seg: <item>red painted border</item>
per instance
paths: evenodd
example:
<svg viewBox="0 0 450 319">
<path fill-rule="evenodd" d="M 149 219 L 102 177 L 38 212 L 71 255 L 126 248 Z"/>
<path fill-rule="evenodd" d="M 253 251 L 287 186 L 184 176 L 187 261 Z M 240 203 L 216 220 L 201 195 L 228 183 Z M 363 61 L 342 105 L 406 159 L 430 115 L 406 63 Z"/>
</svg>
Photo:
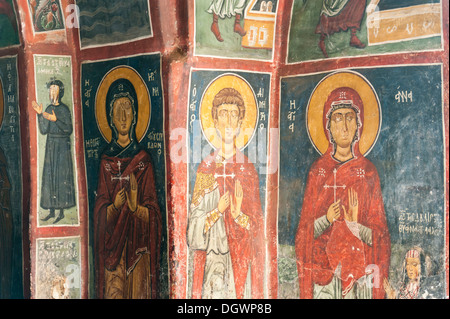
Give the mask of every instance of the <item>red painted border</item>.
<svg viewBox="0 0 450 319">
<path fill-rule="evenodd" d="M 444 49 L 435 51 L 338 58 L 287 64 L 287 44 L 293 0 L 278 0 L 273 61 L 264 61 L 193 56 L 194 36 L 194 1 L 178 0 L 149 0 L 153 33 L 153 37 L 128 43 L 80 50 L 78 29 L 67 29 L 53 32 L 49 35 L 44 33 L 34 33 L 31 28 L 22 27 L 32 25 L 30 13 L 27 0 L 17 0 L 16 11 L 20 13 L 19 29 L 22 44 L 16 48 L 0 49 L 0 56 L 18 55 L 20 116 L 22 147 L 23 204 L 24 297 L 34 298 L 34 280 L 36 248 L 35 239 L 50 237 L 81 236 L 82 298 L 88 298 L 89 277 L 88 238 L 89 234 L 87 192 L 84 156 L 81 103 L 81 62 L 118 58 L 124 56 L 158 52 L 162 54 L 163 85 L 165 106 L 165 128 L 167 180 L 167 215 L 170 298 L 187 298 L 187 246 L 186 242 L 187 210 L 187 160 L 183 163 L 175 163 L 170 160 L 170 152 L 180 141 L 180 137 L 171 135 L 179 128 L 186 128 L 187 104 L 190 72 L 191 68 L 226 69 L 271 73 L 271 87 L 269 129 L 279 129 L 280 77 L 349 68 L 392 65 L 394 63 L 400 65 L 428 63 L 443 63 L 444 116 L 445 140 L 446 242 L 445 262 L 447 283 L 447 299 L 449 292 L 449 138 L 448 132 L 449 124 L 449 1 L 442 1 Z M 37 227 L 37 193 L 36 132 L 36 116 L 30 108 L 31 101 L 35 98 L 34 67 L 33 54 L 70 55 L 72 59 L 74 118 L 75 122 L 75 158 L 78 170 L 78 203 L 81 226 L 67 227 Z M 267 251 L 267 298 L 278 298 L 278 267 L 277 262 L 278 236 L 277 229 L 278 207 L 278 171 L 267 176 L 267 196 L 266 219 Z M 278 137 L 269 136 L 269 165 L 278 165 Z M 62 7 L 73 4 L 75 0 L 61 0 Z M 66 17 L 70 13 L 63 11 Z"/>
</svg>

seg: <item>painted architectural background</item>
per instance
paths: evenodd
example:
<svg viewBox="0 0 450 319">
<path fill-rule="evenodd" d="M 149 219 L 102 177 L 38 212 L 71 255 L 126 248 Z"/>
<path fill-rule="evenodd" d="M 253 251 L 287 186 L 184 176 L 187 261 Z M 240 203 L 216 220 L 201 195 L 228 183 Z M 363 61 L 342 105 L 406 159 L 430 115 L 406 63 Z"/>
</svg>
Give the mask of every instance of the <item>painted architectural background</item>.
<svg viewBox="0 0 450 319">
<path fill-rule="evenodd" d="M 230 1 L 225 4 L 221 1 L 207 0 L 195 0 L 195 55 L 229 58 L 244 58 L 262 60 L 272 60 L 273 56 L 273 47 L 275 35 L 275 25 L 277 10 L 277 1 L 246 0 L 234 1 Z"/>
<path fill-rule="evenodd" d="M 73 111 L 71 58 L 67 56 L 58 56 L 34 55 L 36 83 L 38 84 L 36 88 L 36 103 L 42 106 L 42 115 L 36 117 L 39 131 L 37 141 L 39 165 L 38 179 L 39 199 L 39 226 L 51 226 L 57 223 L 61 225 L 79 225 L 79 219 L 76 198 L 77 188 L 76 167 L 73 160 L 75 138 L 73 132 Z M 54 107 L 55 103 L 51 96 L 51 84 L 60 82 L 58 95 L 60 100 L 58 106 Z M 45 113 L 50 114 L 55 114 L 56 121 L 50 120 L 45 117 Z"/>
<path fill-rule="evenodd" d="M 87 299 L 116 297 L 107 290 L 118 283 L 107 276 L 119 274 L 121 297 L 173 299 L 223 298 L 222 293 L 235 298 L 299 299 L 312 296 L 302 285 L 306 277 L 299 276 L 303 255 L 295 248 L 305 242 L 296 238 L 303 214 L 308 175 L 314 162 L 327 152 L 322 147 L 329 144 L 320 111 L 310 123 L 309 110 L 321 110 L 331 87 L 341 88 L 352 84 L 338 81 L 325 89 L 320 85 L 347 73 L 362 79 L 354 89 L 362 94 L 374 91 L 377 113 L 364 113 L 361 145 L 369 151 L 361 156 L 376 169 L 389 241 L 379 252 L 388 256 L 387 277 L 379 278 L 377 290 L 360 290 L 366 297 L 397 298 L 449 298 L 448 240 L 449 236 L 449 59 L 448 0 L 322 0 L 136 0 L 132 1 L 36 0 L 0 0 L 0 178 L 2 227 L 0 237 L 12 243 L 2 247 L 0 298 L 58 298 Z M 333 284 L 343 284 L 334 274 L 347 269 L 343 264 L 359 254 L 335 252 L 348 246 L 325 251 L 342 264 L 332 269 Z M 404 268 L 411 259 L 422 261 L 420 286 L 410 283 Z M 336 183 L 317 188 L 317 202 L 325 201 L 335 187 L 339 198 L 340 175 L 337 171 Z M 343 236 L 359 241 L 355 249 L 368 246 L 354 228 L 342 228 Z M 333 99 L 334 106 L 349 105 L 342 94 Z M 58 189 L 64 193 L 67 207 L 59 203 Z M 208 257 L 218 247 L 223 259 Z M 333 171 L 319 171 L 333 182 Z M 219 88 L 233 97 L 220 99 Z M 359 171 L 354 180 L 364 179 L 367 172 Z M 236 146 L 231 153 L 223 152 L 225 145 Z M 361 208 L 366 198 L 357 192 Z M 232 162 L 243 153 L 244 163 Z M 59 204 L 45 205 L 45 197 Z"/>
</svg>

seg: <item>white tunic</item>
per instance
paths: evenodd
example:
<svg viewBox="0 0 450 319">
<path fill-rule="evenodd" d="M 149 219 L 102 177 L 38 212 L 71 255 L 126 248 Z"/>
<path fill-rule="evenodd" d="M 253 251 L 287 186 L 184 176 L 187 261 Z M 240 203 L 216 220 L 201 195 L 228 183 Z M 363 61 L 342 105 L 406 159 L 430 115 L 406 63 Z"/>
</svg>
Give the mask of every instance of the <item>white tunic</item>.
<svg viewBox="0 0 450 319">
<path fill-rule="evenodd" d="M 213 13 L 217 15 L 221 18 L 225 18 L 226 17 L 230 18 L 238 14 L 242 15 L 244 10 L 246 6 L 247 0 L 212 0 L 210 5 L 207 11 L 209 13 Z"/>
</svg>

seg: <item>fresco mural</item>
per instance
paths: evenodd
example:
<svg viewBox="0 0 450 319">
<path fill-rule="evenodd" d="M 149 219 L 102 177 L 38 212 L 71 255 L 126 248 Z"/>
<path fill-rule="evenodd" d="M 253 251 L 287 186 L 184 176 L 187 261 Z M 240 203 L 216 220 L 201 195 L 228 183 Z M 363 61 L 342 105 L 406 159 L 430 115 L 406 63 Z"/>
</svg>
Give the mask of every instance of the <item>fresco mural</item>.
<svg viewBox="0 0 450 319">
<path fill-rule="evenodd" d="M 80 10 L 79 17 L 79 24 L 80 44 L 81 48 L 95 47 L 128 42 L 153 36 L 150 14 L 150 9 L 148 0 L 139 0 L 125 1 L 115 0 L 99 1 L 75 0 Z"/>
<path fill-rule="evenodd" d="M 448 299 L 448 82 L 448 1 L 436 0 L 120 0 L 0 0 L 0 299 L 191 299 L 217 299 L 224 304 L 233 299 Z M 190 304 L 182 302 L 185 314 Z"/>
<path fill-rule="evenodd" d="M 0 253 L 2 257 L 0 261 L 0 299 L 23 298 L 22 285 L 22 210 L 22 182 L 20 133 L 19 124 L 18 78 L 17 71 L 17 56 L 9 56 L 0 58 Z"/>
<path fill-rule="evenodd" d="M 41 238 L 36 240 L 36 262 L 37 267 L 36 272 L 36 299 L 81 299 L 81 271 L 80 248 L 80 237 L 64 237 L 62 238 Z"/>
<path fill-rule="evenodd" d="M 36 101 L 32 101 L 31 108 L 37 115 L 37 125 L 38 165 L 39 213 L 38 226 L 46 226 L 79 225 L 79 214 L 77 206 L 77 191 L 76 164 L 74 160 L 74 143 L 72 81 L 72 64 L 70 56 L 60 56 L 34 55 L 36 88 Z"/>
<path fill-rule="evenodd" d="M 18 23 L 16 18 L 16 14 L 13 2 L 12 0 L 0 0 L 0 48 L 6 47 L 15 46 L 20 44 L 18 27 Z"/>
<path fill-rule="evenodd" d="M 195 0 L 195 55 L 210 56 L 233 58 L 244 58 L 260 60 L 271 60 L 275 35 L 275 23 L 277 11 L 277 0 L 266 1 L 258 0 L 237 0 L 227 1 L 225 5 L 223 0 Z"/>
<path fill-rule="evenodd" d="M 42 32 L 47 31 L 64 29 L 64 17 L 61 9 L 61 5 L 59 0 L 28 0 L 28 2 L 33 22 L 33 27 L 35 32 Z"/>
<path fill-rule="evenodd" d="M 227 72 L 211 70 L 191 70 L 189 106 L 189 143 L 189 211 L 187 233 L 189 252 L 189 298 L 263 298 L 266 279 L 263 275 L 265 267 L 265 240 L 264 236 L 267 159 L 267 128 L 270 85 L 270 74 L 239 71 Z"/>
<path fill-rule="evenodd" d="M 440 0 L 414 0 L 410 1 L 402 0 L 367 0 L 319 1 L 295 0 L 292 7 L 292 17 L 289 35 L 287 63 L 292 63 L 327 58 L 400 52 L 421 51 L 442 48 L 441 37 L 442 28 L 441 5 Z"/>
<path fill-rule="evenodd" d="M 91 278 L 95 278 L 95 286 L 90 287 L 92 297 L 127 299 L 165 298 L 168 294 L 167 245 L 166 212 L 164 122 L 160 53 L 110 60 L 82 63 L 82 84 L 83 122 L 88 189 L 90 222 Z"/>
<path fill-rule="evenodd" d="M 442 66 L 437 64 L 410 66 L 394 66 L 360 69 L 285 77 L 281 80 L 279 202 L 278 218 L 279 268 L 279 298 L 331 298 L 335 299 L 372 298 L 443 298 L 445 294 L 445 209 Z M 389 82 L 384 76 L 390 73 Z"/>
</svg>

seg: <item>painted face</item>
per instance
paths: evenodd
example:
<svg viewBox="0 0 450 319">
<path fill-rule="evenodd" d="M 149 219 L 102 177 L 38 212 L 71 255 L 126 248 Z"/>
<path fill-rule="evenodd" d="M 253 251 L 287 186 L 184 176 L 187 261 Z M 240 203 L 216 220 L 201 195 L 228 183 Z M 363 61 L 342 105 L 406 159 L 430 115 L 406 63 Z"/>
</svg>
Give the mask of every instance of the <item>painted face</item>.
<svg viewBox="0 0 450 319">
<path fill-rule="evenodd" d="M 332 135 L 334 140 L 339 147 L 344 148 L 350 147 L 356 133 L 357 127 L 357 123 L 356 114 L 354 110 L 350 108 L 342 108 L 334 111 L 331 116 L 330 129 Z"/>
<path fill-rule="evenodd" d="M 406 268 L 407 274 L 410 280 L 414 280 L 419 276 L 419 272 L 420 262 L 419 258 L 407 258 L 406 261 Z"/>
<path fill-rule="evenodd" d="M 49 89 L 49 92 L 50 100 L 52 103 L 53 104 L 58 104 L 59 100 L 59 92 L 60 90 L 58 85 L 51 85 Z"/>
<path fill-rule="evenodd" d="M 117 130 L 120 135 L 128 135 L 130 130 L 131 125 L 133 120 L 133 112 L 130 100 L 126 97 L 121 97 L 114 102 L 113 107 L 113 123 Z"/>
<path fill-rule="evenodd" d="M 214 121 L 216 129 L 219 131 L 222 138 L 222 141 L 228 144 L 234 141 L 234 138 L 237 136 L 242 120 L 239 119 L 239 115 L 240 115 L 238 106 L 234 104 L 221 104 L 217 109 L 217 117 Z"/>
</svg>

